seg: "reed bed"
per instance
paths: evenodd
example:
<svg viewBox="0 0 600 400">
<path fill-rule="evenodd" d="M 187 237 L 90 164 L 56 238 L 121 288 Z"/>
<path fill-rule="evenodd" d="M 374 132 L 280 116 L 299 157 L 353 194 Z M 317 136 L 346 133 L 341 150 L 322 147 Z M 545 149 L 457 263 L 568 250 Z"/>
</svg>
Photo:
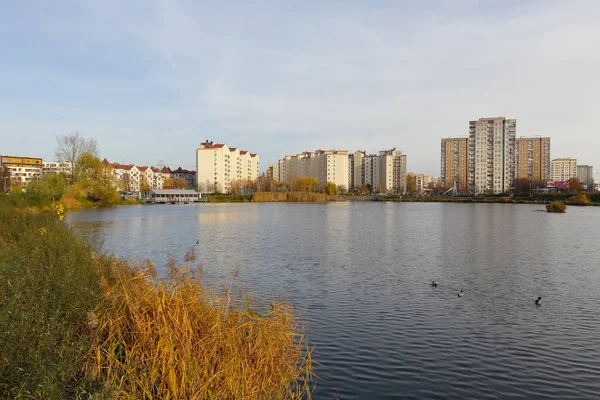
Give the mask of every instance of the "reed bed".
<svg viewBox="0 0 600 400">
<path fill-rule="evenodd" d="M 89 314 L 89 324 L 94 333 L 86 364 L 86 374 L 110 387 L 112 395 L 120 398 L 227 399 L 291 399 L 310 398 L 313 373 L 312 350 L 308 348 L 301 326 L 290 306 L 284 302 L 272 302 L 263 306 L 255 304 L 250 296 L 233 296 L 231 288 L 217 292 L 206 290 L 202 287 L 200 274 L 192 272 L 189 265 L 180 269 L 170 262 L 168 280 L 157 279 L 152 265 L 137 269 L 116 261 L 113 269 L 116 282 L 111 284 L 104 280 L 102 286 L 106 301 Z"/>
<path fill-rule="evenodd" d="M 181 268 L 171 260 L 165 280 L 158 277 L 152 264 L 147 262 L 142 266 L 97 253 L 62 222 L 62 207 L 55 207 L 46 212 L 14 207 L 9 203 L 0 201 L 0 350 L 0 398 L 27 398 L 52 399 L 75 398 L 257 399 L 310 398 L 313 381 L 312 349 L 308 348 L 301 323 L 289 303 L 278 301 L 254 301 L 252 297 L 235 290 L 235 279 L 220 288 L 209 289 L 202 286 L 201 275 L 190 268 L 196 256 L 191 250 L 185 257 L 187 264 Z"/>
<path fill-rule="evenodd" d="M 253 202 L 326 202 L 329 200 L 329 196 L 325 194 L 320 193 L 304 192 L 256 192 L 253 196 Z"/>
</svg>

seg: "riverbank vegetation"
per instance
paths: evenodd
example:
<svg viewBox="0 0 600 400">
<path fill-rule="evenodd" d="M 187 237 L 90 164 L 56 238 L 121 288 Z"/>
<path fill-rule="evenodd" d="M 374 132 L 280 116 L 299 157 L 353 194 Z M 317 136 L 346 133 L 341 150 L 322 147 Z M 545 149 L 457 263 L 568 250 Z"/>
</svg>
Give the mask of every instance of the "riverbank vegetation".
<svg viewBox="0 0 600 400">
<path fill-rule="evenodd" d="M 0 358 L 0 398 L 91 398 L 309 398 L 313 375 L 311 356 L 297 315 L 287 302 L 273 301 L 258 302 L 234 288 L 233 281 L 215 289 L 204 288 L 193 250 L 187 253 L 184 266 L 179 266 L 172 259 L 167 267 L 168 274 L 162 280 L 151 263 L 139 265 L 96 253 L 61 221 L 63 209 L 58 208 L 52 213 L 45 213 L 33 208 L 18 209 L 0 201 Z"/>
<path fill-rule="evenodd" d="M 252 202 L 325 202 L 329 201 L 329 195 L 321 193 L 301 192 L 258 192 L 253 194 Z"/>
</svg>

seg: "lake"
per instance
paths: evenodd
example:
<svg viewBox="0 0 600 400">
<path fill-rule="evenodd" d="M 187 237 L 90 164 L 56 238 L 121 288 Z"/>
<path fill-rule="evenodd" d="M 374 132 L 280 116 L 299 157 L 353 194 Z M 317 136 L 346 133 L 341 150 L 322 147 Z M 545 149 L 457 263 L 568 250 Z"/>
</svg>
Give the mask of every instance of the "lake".
<svg viewBox="0 0 600 400">
<path fill-rule="evenodd" d="M 239 268 L 239 282 L 266 296 L 287 296 L 308 322 L 308 338 L 315 347 L 314 357 L 320 364 L 315 399 L 426 398 L 597 398 L 600 391 L 600 251 L 598 247 L 600 207 L 569 207 L 566 214 L 542 213 L 543 205 L 404 203 L 343 203 L 321 204 L 212 204 L 133 206 L 68 213 L 68 223 L 109 252 L 128 258 L 152 259 L 163 272 L 170 252 L 180 261 L 187 250 L 196 245 L 207 281 L 214 282 L 227 278 L 232 271 Z M 543 306 L 533 305 L 538 295 L 543 298 Z M 434 280 L 440 285 L 436 289 L 429 285 Z M 463 289 L 465 297 L 456 296 Z"/>
</svg>

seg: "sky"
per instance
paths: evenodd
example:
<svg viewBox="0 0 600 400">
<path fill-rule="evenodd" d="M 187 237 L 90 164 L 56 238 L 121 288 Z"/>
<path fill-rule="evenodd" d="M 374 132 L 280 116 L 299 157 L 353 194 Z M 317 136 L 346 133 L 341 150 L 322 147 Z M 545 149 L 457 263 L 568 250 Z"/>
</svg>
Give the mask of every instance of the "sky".
<svg viewBox="0 0 600 400">
<path fill-rule="evenodd" d="M 408 156 L 408 171 L 440 176 L 440 138 L 467 134 L 469 120 L 499 115 L 517 119 L 517 136 L 542 135 L 552 138 L 552 157 L 574 157 L 581 164 L 592 164 L 600 173 L 600 67 L 600 2 L 595 0 L 484 1 L 434 0 L 412 1 L 343 0 L 231 1 L 169 0 L 0 0 L 0 154 L 53 158 L 57 135 L 76 132 L 98 140 L 102 158 L 125 163 L 195 167 L 195 148 L 206 139 L 258 153 L 262 168 L 284 156 L 319 149 L 365 150 L 370 153 L 395 147 Z"/>
</svg>

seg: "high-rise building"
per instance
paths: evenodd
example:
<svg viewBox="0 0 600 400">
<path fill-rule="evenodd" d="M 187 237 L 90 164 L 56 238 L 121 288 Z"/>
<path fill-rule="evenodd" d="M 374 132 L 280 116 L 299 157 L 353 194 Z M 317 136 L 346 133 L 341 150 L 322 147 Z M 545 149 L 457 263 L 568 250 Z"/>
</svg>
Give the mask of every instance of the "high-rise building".
<svg viewBox="0 0 600 400">
<path fill-rule="evenodd" d="M 521 137 L 516 140 L 517 164 L 517 169 L 516 178 L 524 178 L 533 181 L 540 181 L 547 182 L 550 178 L 551 173 L 550 144 L 550 137 Z"/>
<path fill-rule="evenodd" d="M 516 169 L 515 147 L 516 131 L 516 120 L 501 117 L 481 118 L 477 121 L 469 121 L 469 166 L 468 183 L 470 192 L 477 194 L 492 193 L 496 194 L 505 192 L 513 188 Z"/>
<path fill-rule="evenodd" d="M 229 193 L 232 182 L 238 180 L 256 180 L 259 174 L 259 155 L 245 151 L 241 151 L 236 148 L 230 148 L 226 145 L 205 141 L 196 151 L 196 163 L 197 167 L 196 176 L 197 187 L 200 192 L 218 192 Z"/>
<path fill-rule="evenodd" d="M 557 182 L 558 181 L 568 181 L 569 179 L 577 177 L 577 160 L 570 158 L 557 158 L 551 161 L 551 181 Z"/>
<path fill-rule="evenodd" d="M 469 152 L 469 146 L 468 137 L 451 137 L 441 139 L 441 183 L 442 187 L 447 188 L 453 187 L 454 183 L 456 183 L 459 193 L 468 193 Z"/>
<path fill-rule="evenodd" d="M 579 181 L 583 184 L 588 185 L 593 185 L 594 183 L 593 172 L 593 167 L 588 165 L 577 165 L 577 177 Z"/>
<path fill-rule="evenodd" d="M 398 149 L 394 148 L 389 150 L 383 150 L 376 154 L 368 155 L 363 151 L 357 151 L 349 156 L 348 177 L 349 175 L 348 186 L 350 190 L 356 189 L 362 186 L 369 186 L 373 190 L 381 192 L 385 192 L 402 193 L 406 192 L 407 164 L 407 156 L 402 154 Z"/>
<path fill-rule="evenodd" d="M 294 178 L 307 177 L 313 177 L 320 183 L 333 183 L 337 186 L 347 187 L 349 181 L 348 174 L 348 150 L 318 150 L 314 152 L 305 152 L 291 156 L 286 156 L 279 161 L 279 181 L 286 182 Z"/>
</svg>

